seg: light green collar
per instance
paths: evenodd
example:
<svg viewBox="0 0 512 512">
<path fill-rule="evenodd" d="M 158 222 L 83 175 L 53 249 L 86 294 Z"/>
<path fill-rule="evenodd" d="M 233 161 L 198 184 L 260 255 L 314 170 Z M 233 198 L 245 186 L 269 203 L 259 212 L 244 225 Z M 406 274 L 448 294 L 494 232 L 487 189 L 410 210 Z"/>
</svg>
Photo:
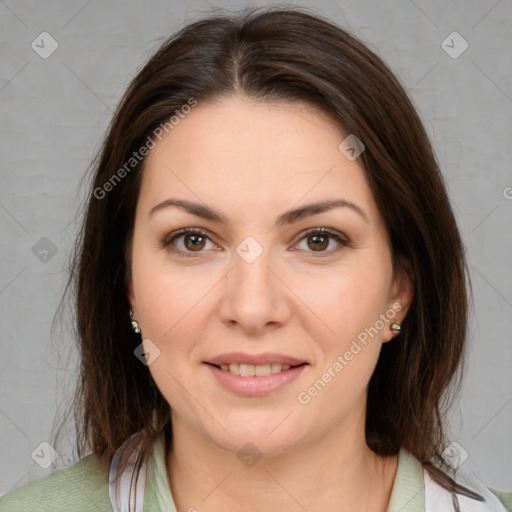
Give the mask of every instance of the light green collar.
<svg viewBox="0 0 512 512">
<path fill-rule="evenodd" d="M 388 507 L 386 512 L 425 512 L 424 484 L 422 466 L 418 460 L 410 453 L 402 449 L 399 454 L 397 470 Z"/>
<path fill-rule="evenodd" d="M 165 433 L 162 433 L 154 445 L 154 450 L 148 464 L 148 470 L 146 484 L 146 492 L 144 500 L 144 510 L 150 510 L 154 511 L 163 510 L 167 512 L 177 512 L 169 485 L 167 474 L 165 437 Z"/>
</svg>

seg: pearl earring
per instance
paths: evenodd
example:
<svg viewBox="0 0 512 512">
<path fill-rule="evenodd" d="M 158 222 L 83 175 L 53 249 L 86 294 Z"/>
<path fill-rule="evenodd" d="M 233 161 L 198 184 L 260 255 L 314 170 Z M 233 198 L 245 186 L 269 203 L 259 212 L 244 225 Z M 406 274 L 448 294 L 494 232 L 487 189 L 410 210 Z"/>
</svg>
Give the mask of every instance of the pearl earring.
<svg viewBox="0 0 512 512">
<path fill-rule="evenodd" d="M 131 308 L 130 308 L 129 312 L 131 320 L 132 320 L 131 323 L 132 329 L 133 329 L 135 333 L 139 334 L 141 331 L 137 321 L 135 320 L 133 320 L 133 312 Z"/>
</svg>

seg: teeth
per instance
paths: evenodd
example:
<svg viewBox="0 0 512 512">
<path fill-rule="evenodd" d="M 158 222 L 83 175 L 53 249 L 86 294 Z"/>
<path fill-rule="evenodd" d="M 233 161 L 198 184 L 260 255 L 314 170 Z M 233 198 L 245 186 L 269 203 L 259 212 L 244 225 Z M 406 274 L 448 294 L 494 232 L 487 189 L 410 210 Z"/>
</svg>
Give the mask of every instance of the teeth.
<svg viewBox="0 0 512 512">
<path fill-rule="evenodd" d="M 220 364 L 221 370 L 245 377 L 251 377 L 256 376 L 261 377 L 280 372 L 284 370 L 288 370 L 292 367 L 289 365 L 283 365 L 279 363 L 274 363 L 258 365 L 232 363 L 230 364 Z"/>
<path fill-rule="evenodd" d="M 271 366 L 271 373 L 278 373 L 281 371 L 282 365 L 278 363 L 272 363 Z"/>
<path fill-rule="evenodd" d="M 244 364 L 240 364 L 240 376 L 245 377 L 251 377 L 255 375 L 255 367 L 254 365 Z"/>
<path fill-rule="evenodd" d="M 261 377 L 263 376 L 267 376 L 271 374 L 271 365 L 269 364 L 265 364 L 263 365 L 258 365 L 254 367 L 254 372 L 255 376 Z"/>
</svg>

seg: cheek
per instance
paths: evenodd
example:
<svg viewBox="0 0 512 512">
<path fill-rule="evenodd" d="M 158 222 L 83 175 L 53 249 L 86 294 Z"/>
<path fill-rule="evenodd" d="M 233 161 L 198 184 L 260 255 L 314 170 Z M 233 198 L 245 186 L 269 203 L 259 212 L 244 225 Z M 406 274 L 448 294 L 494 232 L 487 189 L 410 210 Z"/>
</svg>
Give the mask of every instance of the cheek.
<svg viewBox="0 0 512 512">
<path fill-rule="evenodd" d="M 358 403 L 362 403 L 366 388 L 379 358 L 383 331 L 380 317 L 387 309 L 387 281 L 369 273 L 347 272 L 346 276 L 339 276 L 326 282 L 308 294 L 308 304 L 328 329 L 324 328 L 315 339 L 317 345 L 318 363 L 302 392 L 299 402 L 303 406 L 306 402 L 308 413 L 328 424 L 334 423 L 344 416 Z"/>
<path fill-rule="evenodd" d="M 132 270 L 134 289 L 140 318 L 144 319 L 142 326 L 144 336 L 161 342 L 174 337 L 181 332 L 187 332 L 189 338 L 198 322 L 198 317 L 206 314 L 204 310 L 208 305 L 208 301 L 204 300 L 212 290 L 218 280 L 218 276 L 202 272 L 198 276 L 198 270 L 194 266 L 188 267 L 179 267 L 166 264 L 165 259 L 141 251 L 138 257 L 134 259 Z"/>
<path fill-rule="evenodd" d="M 308 278 L 301 278 L 296 282 L 294 290 L 308 307 L 311 313 L 307 315 L 312 321 L 317 323 L 322 335 L 328 344 L 332 344 L 337 349 L 341 349 L 361 332 L 375 324 L 381 314 L 386 311 L 388 298 L 389 283 L 384 272 L 375 272 L 367 265 L 366 271 L 348 267 L 341 269 L 322 279 Z"/>
<path fill-rule="evenodd" d="M 213 313 L 213 306 L 208 298 L 215 281 L 212 276 L 193 277 L 193 269 L 173 269 L 169 266 L 156 261 L 154 256 L 145 257 L 142 253 L 133 266 L 133 280 L 139 314 L 143 321 L 141 325 L 143 339 L 150 339 L 160 350 L 159 355 L 149 367 L 155 383 L 172 407 L 185 411 L 190 407 L 184 388 L 190 391 L 194 390 L 192 369 L 197 363 L 196 348 L 199 341 L 204 338 L 205 323 Z"/>
</svg>

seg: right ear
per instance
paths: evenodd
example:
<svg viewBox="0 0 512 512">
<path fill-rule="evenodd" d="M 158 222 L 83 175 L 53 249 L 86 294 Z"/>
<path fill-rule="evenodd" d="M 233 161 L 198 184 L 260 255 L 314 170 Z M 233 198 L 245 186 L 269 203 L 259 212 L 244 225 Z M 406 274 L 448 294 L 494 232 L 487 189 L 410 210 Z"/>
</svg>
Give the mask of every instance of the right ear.
<svg viewBox="0 0 512 512">
<path fill-rule="evenodd" d="M 128 302 L 129 302 L 131 308 L 134 309 L 135 301 L 135 299 L 133 287 L 133 283 L 131 273 L 131 268 L 127 267 L 125 279 L 125 284 Z"/>
<path fill-rule="evenodd" d="M 134 303 L 136 301 L 134 300 L 133 287 L 131 281 L 127 284 L 127 294 L 128 300 L 133 310 Z"/>
<path fill-rule="evenodd" d="M 127 298 L 131 308 L 134 309 L 135 303 L 135 299 L 133 287 L 132 270 L 132 249 L 133 237 L 128 239 L 127 247 L 125 257 L 125 287 Z"/>
</svg>

